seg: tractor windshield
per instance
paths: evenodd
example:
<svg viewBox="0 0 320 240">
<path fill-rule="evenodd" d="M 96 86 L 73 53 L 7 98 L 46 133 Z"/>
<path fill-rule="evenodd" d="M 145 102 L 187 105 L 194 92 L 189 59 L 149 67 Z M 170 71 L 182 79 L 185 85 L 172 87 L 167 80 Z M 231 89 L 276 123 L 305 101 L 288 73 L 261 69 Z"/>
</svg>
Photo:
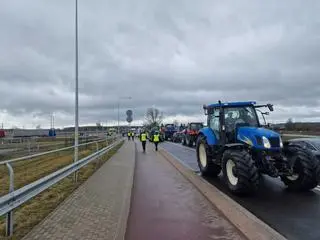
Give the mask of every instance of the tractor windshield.
<svg viewBox="0 0 320 240">
<path fill-rule="evenodd" d="M 203 124 L 201 123 L 191 123 L 190 125 L 190 129 L 193 130 L 200 130 L 203 126 Z"/>
<path fill-rule="evenodd" d="M 224 108 L 226 109 L 224 111 L 225 115 L 225 123 L 234 129 L 236 126 L 236 124 L 244 124 L 248 126 L 257 127 L 259 127 L 259 123 L 254 107 L 248 106 L 246 107 Z"/>
</svg>

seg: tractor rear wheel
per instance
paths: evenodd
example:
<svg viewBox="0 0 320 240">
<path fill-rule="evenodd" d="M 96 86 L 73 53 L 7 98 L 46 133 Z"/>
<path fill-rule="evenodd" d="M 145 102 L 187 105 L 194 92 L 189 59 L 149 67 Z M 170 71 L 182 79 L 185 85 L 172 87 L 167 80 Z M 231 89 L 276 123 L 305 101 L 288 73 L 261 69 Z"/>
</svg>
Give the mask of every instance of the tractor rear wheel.
<svg viewBox="0 0 320 240">
<path fill-rule="evenodd" d="M 188 146 L 191 147 L 192 147 L 194 143 L 193 139 L 190 135 L 189 137 L 189 139 Z"/>
<path fill-rule="evenodd" d="M 188 136 L 186 134 L 185 140 L 185 144 L 186 146 L 190 146 L 190 140 Z"/>
<path fill-rule="evenodd" d="M 318 185 L 319 177 L 318 175 L 320 171 L 320 167 L 318 159 L 310 152 L 306 150 L 299 147 L 288 147 L 288 151 L 292 154 L 289 156 L 289 160 L 290 160 L 294 163 L 293 168 L 293 174 L 290 176 L 282 176 L 281 179 L 286 186 L 287 186 L 289 190 L 298 191 L 306 191 L 310 190 L 314 188 Z"/>
<path fill-rule="evenodd" d="M 204 137 L 202 136 L 200 136 L 197 141 L 196 148 L 197 158 L 197 162 L 202 176 L 207 176 L 216 177 L 220 174 L 221 170 L 221 167 L 213 162 L 209 154 L 209 147 Z"/>
<path fill-rule="evenodd" d="M 230 191 L 235 194 L 250 194 L 255 192 L 258 190 L 260 179 L 259 173 L 250 154 L 247 151 L 239 149 L 229 149 L 224 152 L 222 160 L 222 169 L 224 178 L 227 184 Z"/>
<path fill-rule="evenodd" d="M 184 135 L 182 138 L 181 144 L 182 142 L 182 146 L 183 144 L 185 147 L 186 143 L 186 137 Z"/>
</svg>

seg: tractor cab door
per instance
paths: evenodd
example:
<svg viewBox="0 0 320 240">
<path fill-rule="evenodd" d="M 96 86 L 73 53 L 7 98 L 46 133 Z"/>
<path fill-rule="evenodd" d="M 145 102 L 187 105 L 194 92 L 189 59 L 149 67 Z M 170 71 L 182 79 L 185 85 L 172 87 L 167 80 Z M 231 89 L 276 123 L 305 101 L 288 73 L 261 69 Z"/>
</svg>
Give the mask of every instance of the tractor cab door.
<svg viewBox="0 0 320 240">
<path fill-rule="evenodd" d="M 208 114 L 208 119 L 207 126 L 211 128 L 213 131 L 218 141 L 221 142 L 221 131 L 220 110 L 219 108 L 213 108 Z"/>
</svg>

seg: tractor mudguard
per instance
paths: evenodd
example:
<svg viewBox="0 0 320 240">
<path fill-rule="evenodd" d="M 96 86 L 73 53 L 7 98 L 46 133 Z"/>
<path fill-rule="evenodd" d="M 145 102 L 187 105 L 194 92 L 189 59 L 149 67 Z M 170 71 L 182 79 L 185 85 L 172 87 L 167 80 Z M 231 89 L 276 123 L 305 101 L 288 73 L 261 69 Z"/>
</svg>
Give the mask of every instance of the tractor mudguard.
<svg viewBox="0 0 320 240">
<path fill-rule="evenodd" d="M 204 136 L 205 136 L 207 143 L 210 147 L 210 145 L 214 145 L 218 144 L 218 141 L 212 129 L 208 127 L 204 127 L 206 128 L 202 128 L 199 132 L 198 136 L 202 134 Z"/>
</svg>

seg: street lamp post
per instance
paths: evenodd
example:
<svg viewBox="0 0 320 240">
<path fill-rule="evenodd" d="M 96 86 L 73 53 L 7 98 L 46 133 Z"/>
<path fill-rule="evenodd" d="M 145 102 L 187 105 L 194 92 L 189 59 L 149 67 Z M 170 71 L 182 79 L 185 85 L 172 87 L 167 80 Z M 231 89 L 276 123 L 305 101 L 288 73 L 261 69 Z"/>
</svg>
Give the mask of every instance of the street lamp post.
<svg viewBox="0 0 320 240">
<path fill-rule="evenodd" d="M 78 161 L 78 144 L 79 120 L 78 101 L 78 0 L 75 0 L 75 130 L 74 135 L 75 133 L 74 142 L 74 162 Z M 77 172 L 75 172 L 74 177 L 75 182 L 77 182 Z"/>
</svg>

